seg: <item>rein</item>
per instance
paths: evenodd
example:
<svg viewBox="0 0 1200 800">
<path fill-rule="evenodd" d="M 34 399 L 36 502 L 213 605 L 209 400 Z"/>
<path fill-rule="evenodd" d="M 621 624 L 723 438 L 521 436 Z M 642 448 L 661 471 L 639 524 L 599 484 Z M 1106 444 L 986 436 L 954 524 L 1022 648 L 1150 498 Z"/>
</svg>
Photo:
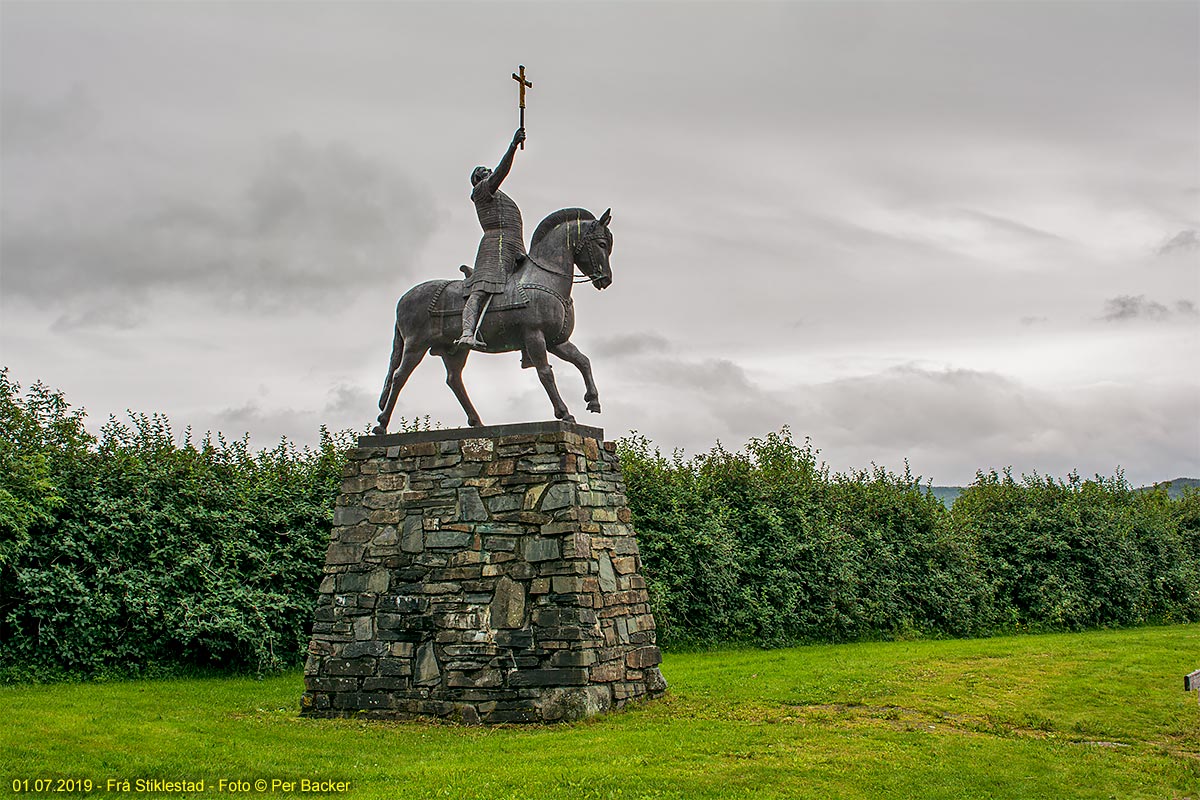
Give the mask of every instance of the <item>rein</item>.
<svg viewBox="0 0 1200 800">
<path fill-rule="evenodd" d="M 572 262 L 572 269 L 568 272 L 563 272 L 549 267 L 537 261 L 530 255 L 526 253 L 526 259 L 535 266 L 542 270 L 554 275 L 571 278 L 573 284 L 579 284 L 592 281 L 593 278 L 579 270 L 580 275 L 576 276 L 577 265 Z"/>
</svg>

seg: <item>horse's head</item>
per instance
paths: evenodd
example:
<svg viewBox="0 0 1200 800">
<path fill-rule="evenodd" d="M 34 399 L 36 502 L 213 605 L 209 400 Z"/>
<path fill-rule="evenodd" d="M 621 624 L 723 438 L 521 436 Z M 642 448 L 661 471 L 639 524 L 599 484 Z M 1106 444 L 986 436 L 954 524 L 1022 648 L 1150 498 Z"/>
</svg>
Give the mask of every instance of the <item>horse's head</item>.
<svg viewBox="0 0 1200 800">
<path fill-rule="evenodd" d="M 600 219 L 589 221 L 583 234 L 575 246 L 573 257 L 574 262 L 599 291 L 606 288 L 612 283 L 612 275 L 609 260 L 613 244 L 613 238 L 608 226 L 611 216 L 611 209 L 607 209 Z"/>
</svg>

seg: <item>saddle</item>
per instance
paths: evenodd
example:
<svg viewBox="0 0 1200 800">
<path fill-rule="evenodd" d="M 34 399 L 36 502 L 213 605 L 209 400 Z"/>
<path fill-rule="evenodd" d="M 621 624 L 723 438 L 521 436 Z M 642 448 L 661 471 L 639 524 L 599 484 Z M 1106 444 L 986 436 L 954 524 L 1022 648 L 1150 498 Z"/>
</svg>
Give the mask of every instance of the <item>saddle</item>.
<svg viewBox="0 0 1200 800">
<path fill-rule="evenodd" d="M 455 338 L 461 333 L 462 315 L 466 299 L 462 296 L 463 280 L 441 281 L 427 310 L 433 318 L 435 335 L 440 331 L 442 335 Z M 493 296 L 485 315 L 528 306 L 530 299 L 524 288 L 514 281 L 516 270 L 508 276 L 504 292 Z M 460 269 L 467 278 L 474 271 L 464 264 Z"/>
</svg>

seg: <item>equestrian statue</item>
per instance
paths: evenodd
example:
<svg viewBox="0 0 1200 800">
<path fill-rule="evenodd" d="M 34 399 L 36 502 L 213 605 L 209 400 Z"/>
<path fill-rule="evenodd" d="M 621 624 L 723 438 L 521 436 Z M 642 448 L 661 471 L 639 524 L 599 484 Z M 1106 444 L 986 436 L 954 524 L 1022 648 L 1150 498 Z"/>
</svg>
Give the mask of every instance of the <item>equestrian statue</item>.
<svg viewBox="0 0 1200 800">
<path fill-rule="evenodd" d="M 535 368 L 558 420 L 574 421 L 556 386 L 548 352 L 576 366 L 584 379 L 587 410 L 599 413 L 601 407 L 588 358 L 569 341 L 575 322 L 571 291 L 577 268 L 600 291 L 612 283 L 609 261 L 613 240 L 609 227 L 611 208 L 598 219 L 584 208 L 564 208 L 549 215 L 536 227 L 526 252 L 519 206 L 499 188 L 512 167 L 516 149 L 527 139 L 521 126 L 494 171 L 480 165 L 471 172 L 472 198 L 483 231 L 473 269 L 463 265 L 464 280 L 431 280 L 411 288 L 397 303 L 392 353 L 379 404 L 381 411 L 373 433 L 385 434 L 400 392 L 414 369 L 428 352 L 444 359 L 448 384 L 466 413 L 470 427 L 483 424 L 465 389 L 461 374 L 471 350 L 492 353 L 521 351 L 521 368 Z"/>
</svg>

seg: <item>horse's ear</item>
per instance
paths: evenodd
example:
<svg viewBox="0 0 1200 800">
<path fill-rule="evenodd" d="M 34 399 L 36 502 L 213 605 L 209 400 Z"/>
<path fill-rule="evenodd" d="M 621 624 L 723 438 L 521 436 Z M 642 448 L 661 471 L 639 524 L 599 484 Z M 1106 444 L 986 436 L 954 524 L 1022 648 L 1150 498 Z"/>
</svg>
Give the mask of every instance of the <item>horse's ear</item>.
<svg viewBox="0 0 1200 800">
<path fill-rule="evenodd" d="M 607 226 L 611 219 L 611 207 L 604 212 L 604 213 L 598 221 L 601 226 Z"/>
</svg>

